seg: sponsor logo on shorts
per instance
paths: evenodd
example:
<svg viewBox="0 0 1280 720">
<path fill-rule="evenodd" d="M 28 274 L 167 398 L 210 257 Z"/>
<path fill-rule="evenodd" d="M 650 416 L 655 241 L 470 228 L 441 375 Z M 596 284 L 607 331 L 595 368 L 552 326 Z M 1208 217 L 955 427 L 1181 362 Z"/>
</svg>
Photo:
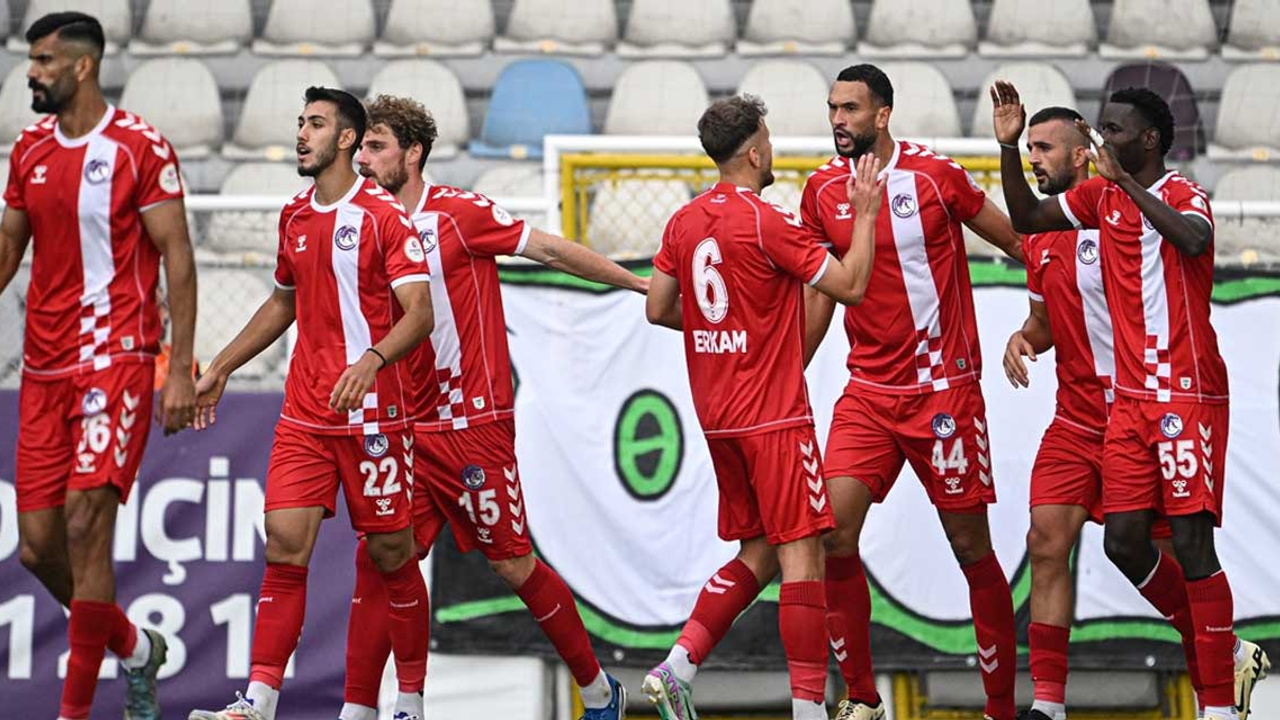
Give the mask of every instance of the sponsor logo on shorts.
<svg viewBox="0 0 1280 720">
<path fill-rule="evenodd" d="M 370 435 L 365 438 L 364 445 L 365 452 L 371 457 L 379 458 L 386 454 L 389 448 L 389 442 L 385 434 L 379 433 L 378 434 Z"/>
<path fill-rule="evenodd" d="M 100 388 L 96 387 L 92 387 L 83 396 L 81 405 L 83 414 L 87 416 L 97 415 L 105 410 L 108 401 L 107 394 Z"/>
<path fill-rule="evenodd" d="M 95 159 L 86 164 L 84 171 L 84 177 L 86 181 L 93 185 L 101 184 L 110 178 L 110 166 L 106 161 L 99 159 Z"/>
<path fill-rule="evenodd" d="M 956 431 L 956 424 L 954 418 L 950 415 L 946 413 L 939 413 L 933 417 L 931 425 L 935 436 L 941 439 L 947 439 L 953 436 Z"/>
<path fill-rule="evenodd" d="M 903 193 L 895 196 L 891 203 L 891 208 L 894 214 L 901 218 L 907 218 L 913 216 L 917 211 L 916 199 L 909 194 Z"/>
<path fill-rule="evenodd" d="M 1096 263 L 1098 259 L 1098 247 L 1097 242 L 1091 239 L 1084 239 L 1079 244 L 1077 250 L 1078 260 L 1083 264 L 1088 265 L 1092 265 Z"/>
<path fill-rule="evenodd" d="M 384 516 L 393 515 L 395 511 L 391 506 L 392 500 L 391 498 L 379 498 L 375 500 L 377 507 L 376 516 Z"/>
<path fill-rule="evenodd" d="M 341 250 L 348 251 L 356 247 L 358 238 L 358 231 L 354 226 L 348 225 L 343 225 L 336 230 L 334 236 L 334 243 Z"/>
<path fill-rule="evenodd" d="M 1160 422 L 1160 428 L 1162 433 L 1168 438 L 1172 439 L 1180 436 L 1183 430 L 1183 420 L 1177 413 L 1166 413 Z"/>
<path fill-rule="evenodd" d="M 465 486 L 471 490 L 478 490 L 483 487 L 486 481 L 485 471 L 480 466 L 473 464 L 466 465 L 462 472 L 462 480 Z"/>
</svg>

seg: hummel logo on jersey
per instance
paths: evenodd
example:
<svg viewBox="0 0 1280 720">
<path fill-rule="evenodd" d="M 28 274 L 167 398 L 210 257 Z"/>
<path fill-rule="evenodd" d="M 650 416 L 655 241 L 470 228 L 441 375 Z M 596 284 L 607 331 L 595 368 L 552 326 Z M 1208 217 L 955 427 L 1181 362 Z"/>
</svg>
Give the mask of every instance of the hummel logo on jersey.
<svg viewBox="0 0 1280 720">
<path fill-rule="evenodd" d="M 839 203 L 837 206 L 837 212 L 834 219 L 841 220 L 846 220 L 851 218 L 851 203 Z"/>
<path fill-rule="evenodd" d="M 727 196 L 722 193 L 718 193 L 708 201 L 714 204 L 724 204 L 727 200 Z"/>
<path fill-rule="evenodd" d="M 1051 259 L 1048 248 L 1044 248 L 1046 249 L 1042 249 L 1040 261 L 1040 266 L 1042 267 L 1047 265 L 1050 263 Z"/>
<path fill-rule="evenodd" d="M 304 252 L 307 248 L 307 237 L 304 233 L 303 235 L 299 235 L 296 239 L 296 243 L 295 252 L 298 253 Z"/>
<path fill-rule="evenodd" d="M 34 168 L 32 180 L 32 184 L 45 184 L 47 180 L 46 174 L 47 172 L 47 166 L 43 165 L 39 165 Z"/>
<path fill-rule="evenodd" d="M 1110 224 L 1118 227 L 1122 216 L 1121 212 L 1118 210 L 1113 210 L 1111 214 L 1105 220 Z"/>
</svg>

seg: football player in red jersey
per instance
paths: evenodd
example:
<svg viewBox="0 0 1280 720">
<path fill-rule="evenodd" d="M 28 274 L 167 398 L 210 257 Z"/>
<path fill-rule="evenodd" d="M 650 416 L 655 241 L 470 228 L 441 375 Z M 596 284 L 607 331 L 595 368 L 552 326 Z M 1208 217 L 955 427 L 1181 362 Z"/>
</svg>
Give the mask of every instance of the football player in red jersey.
<svg viewBox="0 0 1280 720">
<path fill-rule="evenodd" d="M 33 92 L 32 110 L 50 114 L 23 130 L 13 149 L 0 234 L 0 292 L 11 282 L 29 241 L 34 249 L 26 319 L 16 480 L 21 561 L 70 613 L 68 636 L 70 646 L 60 716 L 66 720 L 88 719 L 105 648 L 120 658 L 127 682 L 126 717 L 159 719 L 155 674 L 166 658 L 166 642 L 158 632 L 136 628 L 117 604 L 111 547 L 118 505 L 126 502 L 139 468 L 152 414 L 156 356 L 160 350 L 162 329 L 156 297 L 161 260 L 165 268 L 172 325 L 172 357 L 160 393 L 157 419 L 167 435 L 190 425 L 194 410 L 192 351 L 196 306 L 195 270 L 176 155 L 166 139 L 137 116 L 107 104 L 98 82 L 105 37 L 99 21 L 78 11 L 42 16 L 27 32 L 31 65 L 26 77 Z"/>
<path fill-rule="evenodd" d="M 585 720 L 617 720 L 625 715 L 626 689 L 601 670 L 568 586 L 551 567 L 534 557 L 515 452 L 514 392 L 496 255 L 518 255 L 583 278 L 643 293 L 649 282 L 586 247 L 530 227 L 482 195 L 446 186 L 427 186 L 421 177 L 437 133 L 434 120 L 420 102 L 381 94 L 369 106 L 369 128 L 356 160 L 361 174 L 376 181 L 408 208 L 431 272 L 435 329 L 410 362 L 422 391 L 417 410 L 413 508 L 418 557 L 425 557 L 447 521 L 461 550 L 480 548 L 494 570 L 524 602 L 572 672 L 583 700 Z M 362 543 L 356 554 L 356 587 L 348 629 L 347 678 L 340 720 L 375 720 L 379 685 L 391 644 L 383 583 Z"/>
<path fill-rule="evenodd" d="M 923 484 L 968 583 L 981 673 L 987 697 L 986 715 L 994 720 L 1013 720 L 1016 643 L 1012 600 L 1008 583 L 991 544 L 986 505 L 996 501 L 983 396 L 980 388 L 981 358 L 962 223 L 1015 259 L 1021 260 L 1021 241 L 1004 215 L 959 164 L 923 146 L 894 140 L 889 129 L 894 100 L 892 83 L 879 68 L 863 64 L 844 69 L 832 85 L 827 103 L 837 154 L 808 178 L 800 211 L 809 232 L 839 257 L 847 251 L 848 226 L 858 217 L 840 191 L 856 159 L 870 153 L 881 161 L 886 179 L 886 205 L 877 215 L 875 260 L 863 304 L 843 317 L 850 344 L 848 385 L 836 406 L 826 448 L 826 475 L 838 528 L 826 537 L 826 599 L 831 643 L 850 694 L 838 713 L 839 720 L 878 720 L 886 713 L 875 687 L 869 640 L 871 598 L 859 552 L 859 537 L 872 504 L 884 501 L 907 461 Z M 830 300 L 809 292 L 806 357 L 811 357 L 827 330 L 834 309 Z"/>
<path fill-rule="evenodd" d="M 820 535 L 834 527 L 803 374 L 804 288 L 806 284 L 842 303 L 861 303 L 870 272 L 874 238 L 874 219 L 884 187 L 876 158 L 863 156 L 855 180 L 852 174 L 841 184 L 846 197 L 863 218 L 848 229 L 850 250 L 839 263 L 807 234 L 799 217 L 758 195 L 772 180 L 772 150 L 762 101 L 746 95 L 715 102 L 698 122 L 699 140 L 720 171 L 720 181 L 681 209 L 669 221 L 657 256 L 647 306 L 649 322 L 683 330 L 693 401 L 708 444 L 720 493 L 718 534 L 722 539 L 742 543 L 737 557 L 709 578 L 669 658 L 649 672 L 642 687 L 665 720 L 697 720 L 690 687 L 698 666 L 727 631 L 733 621 L 780 569 L 779 625 L 790 673 L 793 715 L 796 720 L 826 720 L 825 687 L 827 660 Z"/>
<path fill-rule="evenodd" d="M 191 720 L 274 720 L 287 661 L 297 647 L 305 608 L 307 569 L 322 520 L 334 514 L 337 489 L 342 487 L 354 529 L 364 534 L 368 554 L 384 582 L 400 689 L 395 708 L 400 720 L 422 720 L 428 625 L 426 588 L 415 558 L 411 521 L 412 415 L 418 383 L 406 362 L 398 362 L 430 334 L 433 321 L 428 270 L 419 238 L 400 203 L 382 188 L 355 173 L 352 161 L 366 129 L 366 112 L 358 99 L 344 91 L 312 86 L 298 120 L 297 151 L 298 174 L 315 178 L 314 184 L 293 198 L 281 212 L 275 289 L 241 332 L 216 356 L 199 382 L 197 429 L 216 421 L 216 407 L 231 373 L 276 341 L 296 320 L 298 328 L 266 479 L 266 569 L 258 602 L 248 691 L 221 711 L 192 711 Z"/>
<path fill-rule="evenodd" d="M 1104 439 L 1102 505 L 1105 516 L 1105 548 L 1109 558 L 1194 648 L 1199 700 L 1206 718 L 1230 718 L 1246 716 L 1253 683 L 1265 675 L 1267 660 L 1261 649 L 1237 641 L 1232 628 L 1232 594 L 1214 547 L 1214 529 L 1221 521 L 1228 416 L 1227 374 L 1209 317 L 1212 286 L 1214 224 L 1206 194 L 1199 186 L 1165 167 L 1164 158 L 1173 142 L 1174 120 L 1166 102 L 1150 90 L 1132 88 L 1114 92 L 1103 109 L 1100 137 L 1091 137 L 1091 153 L 1100 174 L 1053 198 L 1038 201 L 1026 183 L 1015 180 L 1022 162 L 1016 143 L 1026 119 L 1015 87 L 999 81 L 991 90 L 997 138 L 1001 145 L 1004 195 L 1017 228 L 1028 233 L 1097 227 L 1104 284 L 1115 337 L 1115 402 Z M 1160 510 L 1169 517 L 1177 561 L 1152 544 L 1150 531 Z M 1081 132 L 1095 132 L 1081 121 Z"/>
</svg>

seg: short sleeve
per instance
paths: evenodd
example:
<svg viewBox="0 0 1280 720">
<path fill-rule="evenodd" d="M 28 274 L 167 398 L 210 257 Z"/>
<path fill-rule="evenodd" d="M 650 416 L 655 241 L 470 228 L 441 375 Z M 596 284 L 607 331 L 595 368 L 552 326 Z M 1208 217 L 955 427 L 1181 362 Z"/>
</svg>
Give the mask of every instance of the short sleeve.
<svg viewBox="0 0 1280 720">
<path fill-rule="evenodd" d="M 407 215 L 389 204 L 384 208 L 379 208 L 379 213 L 375 216 L 378 223 L 385 271 L 393 289 L 409 283 L 429 281 L 430 277 L 425 251 L 415 227 Z"/>
<path fill-rule="evenodd" d="M 1096 229 L 1099 223 L 1098 208 L 1103 190 L 1108 181 L 1100 176 L 1096 176 L 1057 196 L 1063 213 L 1076 229 L 1085 228 Z"/>
<path fill-rule="evenodd" d="M 768 236 L 761 239 L 762 247 L 771 261 L 787 273 L 810 285 L 816 284 L 825 272 L 830 256 L 829 252 L 815 242 L 799 217 L 773 206 L 760 210 L 763 219 L 768 218 L 762 225 Z"/>
<path fill-rule="evenodd" d="M 462 242 L 470 254 L 481 257 L 490 257 L 522 254 L 532 229 L 523 221 L 513 217 L 504 209 L 484 196 L 472 193 L 464 193 L 458 196 L 458 202 L 469 210 L 458 214 Z"/>
<path fill-rule="evenodd" d="M 940 188 L 944 203 L 952 215 L 961 222 L 965 222 L 976 216 L 982 209 L 986 201 L 986 194 L 969 172 L 957 163 L 948 159 L 942 159 L 943 171 L 939 174 Z"/>
<path fill-rule="evenodd" d="M 296 283 L 293 269 L 286 252 L 287 241 L 286 224 L 286 214 L 290 210 L 288 205 L 281 213 L 278 232 L 279 237 L 276 268 L 274 274 L 275 285 L 279 288 L 287 290 L 294 290 Z"/>
<path fill-rule="evenodd" d="M 135 205 L 141 212 L 164 202 L 177 199 L 182 199 L 184 195 L 177 156 L 169 142 L 157 133 L 158 142 L 153 142 L 137 153 L 138 171 L 138 178 L 135 190 Z"/>
<path fill-rule="evenodd" d="M 1021 240 L 1023 256 L 1026 260 L 1026 282 L 1030 299 L 1040 302 L 1044 301 L 1042 281 L 1042 263 L 1033 260 L 1032 248 L 1034 239 L 1038 236 L 1030 235 L 1024 235 Z"/>
<path fill-rule="evenodd" d="M 676 219 L 679 215 L 674 215 L 668 221 L 664 230 L 659 248 L 653 259 L 653 265 L 655 269 L 669 276 L 676 277 L 675 237 Z"/>
<path fill-rule="evenodd" d="M 1167 201 L 1175 210 L 1182 214 L 1200 218 L 1207 222 L 1213 231 L 1215 225 L 1210 204 L 1206 193 L 1197 185 L 1178 176 L 1175 176 Z"/>
<path fill-rule="evenodd" d="M 832 244 L 826 237 L 825 229 L 822 225 L 817 183 L 813 180 L 815 176 L 811 176 L 803 190 L 800 208 L 800 216 L 803 227 L 814 243 L 826 248 L 832 248 Z"/>
<path fill-rule="evenodd" d="M 14 148 L 14 152 L 9 156 L 9 173 L 4 198 L 6 206 L 25 211 L 26 206 L 23 194 L 23 174 L 20 167 L 18 148 Z"/>
</svg>

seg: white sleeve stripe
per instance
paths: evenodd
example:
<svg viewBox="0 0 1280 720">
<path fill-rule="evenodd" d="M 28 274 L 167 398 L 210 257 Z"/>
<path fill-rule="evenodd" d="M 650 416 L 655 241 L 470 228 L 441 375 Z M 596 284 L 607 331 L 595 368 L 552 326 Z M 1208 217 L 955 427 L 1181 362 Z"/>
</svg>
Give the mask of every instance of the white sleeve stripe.
<svg viewBox="0 0 1280 720">
<path fill-rule="evenodd" d="M 1074 228 L 1080 229 L 1082 225 L 1080 221 L 1070 209 L 1067 199 L 1067 193 L 1062 193 L 1057 196 L 1059 204 L 1065 216 L 1072 224 Z"/>
<path fill-rule="evenodd" d="M 829 265 L 834 260 L 831 256 L 827 255 L 824 262 L 808 282 L 808 286 L 816 286 L 825 274 Z"/>
<path fill-rule="evenodd" d="M 1028 294 L 1031 299 L 1038 302 L 1044 302 L 1044 298 L 1043 295 L 1037 293 L 1029 290 Z"/>
<path fill-rule="evenodd" d="M 522 226 L 522 231 L 520 239 L 513 255 L 523 255 L 525 249 L 527 245 L 532 229 L 530 225 L 525 221 Z"/>
<path fill-rule="evenodd" d="M 394 289 L 406 284 L 421 282 L 430 282 L 430 275 L 419 273 L 402 276 L 391 281 L 391 288 Z"/>
<path fill-rule="evenodd" d="M 276 288 L 283 290 L 291 291 L 295 290 L 295 286 L 291 285 L 287 285 L 283 284 L 278 281 L 273 281 Z"/>
<path fill-rule="evenodd" d="M 1204 220 L 1213 228 L 1215 223 L 1205 214 L 1199 211 L 1191 210 L 1185 210 L 1180 214 L 1200 218 Z"/>
</svg>

